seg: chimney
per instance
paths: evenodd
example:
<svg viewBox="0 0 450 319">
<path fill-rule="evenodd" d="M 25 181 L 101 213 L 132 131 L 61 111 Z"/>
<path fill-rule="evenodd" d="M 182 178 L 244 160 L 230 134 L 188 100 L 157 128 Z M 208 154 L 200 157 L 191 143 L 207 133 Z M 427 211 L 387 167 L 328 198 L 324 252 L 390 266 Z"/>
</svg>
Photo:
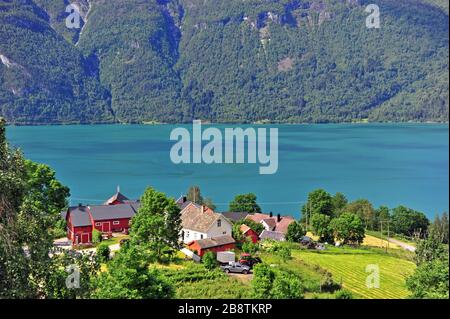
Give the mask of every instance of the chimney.
<svg viewBox="0 0 450 319">
<path fill-rule="evenodd" d="M 271 219 L 273 216 L 273 212 L 270 212 L 269 215 Z"/>
<path fill-rule="evenodd" d="M 183 195 L 185 196 L 182 196 L 182 201 L 183 203 L 187 202 L 187 196 Z"/>
<path fill-rule="evenodd" d="M 281 215 L 279 214 L 277 214 L 277 222 L 279 223 L 281 220 Z"/>
<path fill-rule="evenodd" d="M 207 212 L 206 211 L 206 206 L 205 205 L 201 205 L 202 214 L 203 213 Z"/>
<path fill-rule="evenodd" d="M 80 203 L 79 202 L 78 207 L 82 207 L 82 203 Z"/>
</svg>

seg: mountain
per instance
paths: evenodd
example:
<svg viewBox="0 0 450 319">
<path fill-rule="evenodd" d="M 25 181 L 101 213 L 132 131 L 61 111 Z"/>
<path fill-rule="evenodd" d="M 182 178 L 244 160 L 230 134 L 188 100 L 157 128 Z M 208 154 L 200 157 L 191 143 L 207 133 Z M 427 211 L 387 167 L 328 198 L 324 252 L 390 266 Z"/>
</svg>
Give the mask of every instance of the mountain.
<svg viewBox="0 0 450 319">
<path fill-rule="evenodd" d="M 195 118 L 216 122 L 341 122 L 368 120 L 373 121 L 448 121 L 449 99 L 449 80 L 448 71 L 449 43 L 448 0 L 377 0 L 380 11 L 380 28 L 366 28 L 366 20 L 369 15 L 365 10 L 372 1 L 356 0 L 75 0 L 81 14 L 80 27 L 73 29 L 66 26 L 68 0 L 0 0 L 0 115 L 17 124 L 139 122 L 188 122 Z"/>
</svg>

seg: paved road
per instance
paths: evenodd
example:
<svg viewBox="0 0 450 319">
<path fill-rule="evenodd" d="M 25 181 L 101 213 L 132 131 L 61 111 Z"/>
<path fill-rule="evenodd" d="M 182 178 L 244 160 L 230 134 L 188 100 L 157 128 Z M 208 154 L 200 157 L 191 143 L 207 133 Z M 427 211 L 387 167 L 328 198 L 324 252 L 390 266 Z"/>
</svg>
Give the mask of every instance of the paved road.
<svg viewBox="0 0 450 319">
<path fill-rule="evenodd" d="M 401 247 L 406 250 L 413 252 L 415 252 L 416 248 L 417 247 L 413 247 L 415 246 L 403 242 L 392 238 L 389 238 L 389 242 L 397 245 Z"/>
</svg>

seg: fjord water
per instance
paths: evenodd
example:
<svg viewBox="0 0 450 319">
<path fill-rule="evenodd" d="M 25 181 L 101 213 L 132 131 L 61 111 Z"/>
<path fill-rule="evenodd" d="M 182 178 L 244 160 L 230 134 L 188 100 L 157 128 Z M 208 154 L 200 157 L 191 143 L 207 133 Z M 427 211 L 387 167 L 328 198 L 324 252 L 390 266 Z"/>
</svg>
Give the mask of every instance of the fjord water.
<svg viewBox="0 0 450 319">
<path fill-rule="evenodd" d="M 99 204 L 114 193 L 118 184 L 123 193 L 132 198 L 138 198 L 147 186 L 151 185 L 173 197 L 178 197 L 191 185 L 199 185 L 204 196 L 212 198 L 219 210 L 226 210 L 228 202 L 237 194 L 251 192 L 255 193 L 264 211 L 299 216 L 299 206 L 306 200 L 308 192 L 317 188 L 323 188 L 333 193 L 342 191 L 351 200 L 367 197 L 375 206 L 384 205 L 394 207 L 401 204 L 425 212 L 430 218 L 449 209 L 449 125 L 429 124 L 329 124 L 325 125 L 273 125 L 260 127 L 277 127 L 279 131 L 279 169 L 275 175 L 259 175 L 259 164 L 173 164 L 170 158 L 170 149 L 174 143 L 169 138 L 171 130 L 177 126 L 169 125 L 98 125 L 74 126 L 8 127 L 7 133 L 11 144 L 22 149 L 27 158 L 50 165 L 56 170 L 58 178 L 71 188 L 71 204 Z M 190 125 L 182 125 L 190 130 Z"/>
</svg>

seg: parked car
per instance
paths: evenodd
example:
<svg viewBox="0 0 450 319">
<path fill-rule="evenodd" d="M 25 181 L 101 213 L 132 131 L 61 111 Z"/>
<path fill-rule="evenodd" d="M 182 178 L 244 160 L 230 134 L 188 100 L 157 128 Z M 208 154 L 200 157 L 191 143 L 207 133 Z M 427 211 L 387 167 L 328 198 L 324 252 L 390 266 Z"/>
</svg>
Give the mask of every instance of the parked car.
<svg viewBox="0 0 450 319">
<path fill-rule="evenodd" d="M 221 269 L 227 273 L 239 273 L 246 274 L 250 273 L 250 267 L 245 265 L 243 265 L 240 263 L 234 262 L 227 265 L 220 266 Z"/>
<path fill-rule="evenodd" d="M 260 258 L 258 257 L 254 257 L 247 253 L 243 253 L 240 258 L 239 263 L 251 267 L 249 268 L 253 268 L 254 265 L 262 262 Z"/>
</svg>

